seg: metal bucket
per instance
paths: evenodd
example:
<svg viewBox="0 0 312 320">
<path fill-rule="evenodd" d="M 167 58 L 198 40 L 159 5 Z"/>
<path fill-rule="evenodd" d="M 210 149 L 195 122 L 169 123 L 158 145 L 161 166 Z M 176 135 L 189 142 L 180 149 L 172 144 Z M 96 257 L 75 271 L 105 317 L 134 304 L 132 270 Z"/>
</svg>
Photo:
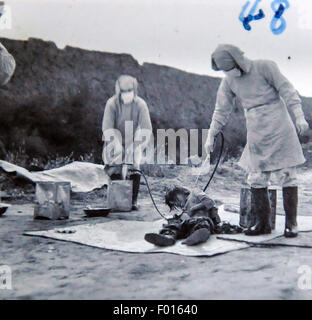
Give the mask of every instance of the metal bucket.
<svg viewBox="0 0 312 320">
<path fill-rule="evenodd" d="M 35 196 L 36 198 L 34 210 L 34 219 L 44 218 L 53 220 L 62 219 L 68 219 L 70 212 L 70 196 L 71 186 L 70 182 L 53 182 L 50 181 L 46 182 L 37 182 L 36 187 Z"/>
<path fill-rule="evenodd" d="M 255 205 L 250 188 L 242 188 L 240 192 L 240 219 L 239 223 L 241 227 L 248 228 L 249 228 L 255 225 L 256 223 L 255 209 Z M 270 218 L 272 231 L 273 230 L 275 229 L 276 215 L 276 206 L 277 192 L 274 188 L 269 190 L 269 195 L 271 210 L 271 216 Z"/>
<path fill-rule="evenodd" d="M 113 180 L 109 182 L 108 187 L 107 199 L 109 208 L 114 211 L 131 211 L 132 209 L 132 199 L 133 181 L 131 180 Z"/>
</svg>

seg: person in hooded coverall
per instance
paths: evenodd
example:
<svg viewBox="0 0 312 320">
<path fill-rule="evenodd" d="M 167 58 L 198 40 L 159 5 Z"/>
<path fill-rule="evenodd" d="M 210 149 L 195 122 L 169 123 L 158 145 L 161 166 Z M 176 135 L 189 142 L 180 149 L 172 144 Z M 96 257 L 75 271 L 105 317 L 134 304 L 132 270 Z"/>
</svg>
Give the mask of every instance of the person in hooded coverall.
<svg viewBox="0 0 312 320">
<path fill-rule="evenodd" d="M 105 164 L 105 172 L 109 175 L 112 180 L 119 180 L 123 178 L 122 169 L 122 163 L 131 163 L 129 172 L 133 169 L 140 169 L 143 145 L 147 145 L 152 135 L 152 126 L 149 111 L 146 102 L 138 96 L 138 85 L 137 81 L 134 77 L 127 75 L 121 75 L 117 80 L 115 84 L 115 95 L 108 100 L 105 107 L 102 124 L 103 138 L 104 142 L 103 155 L 103 160 Z M 140 186 L 140 173 L 132 172 L 129 177 L 133 181 L 132 210 L 138 210 L 137 200 Z M 114 154 L 112 158 L 110 155 L 111 150 L 108 146 L 110 140 L 113 135 L 113 142 Z M 123 160 L 122 162 L 122 155 L 124 155 Z"/>
<path fill-rule="evenodd" d="M 249 60 L 240 49 L 232 45 L 218 45 L 211 57 L 212 68 L 217 71 L 222 70 L 226 75 L 221 82 L 217 94 L 216 104 L 205 146 L 208 153 L 212 151 L 214 142 L 216 136 L 226 124 L 232 111 L 234 98 L 238 99 L 243 107 L 246 119 L 247 135 L 247 142 L 240 160 L 239 165 L 248 172 L 247 182 L 251 187 L 251 191 L 255 202 L 257 222 L 255 226 L 246 230 L 245 235 L 258 235 L 271 233 L 270 217 L 271 213 L 268 191 L 268 186 L 271 174 L 274 173 L 278 178 L 283 188 L 283 202 L 285 213 L 285 237 L 297 237 L 297 214 L 298 190 L 295 167 L 305 162 L 302 150 L 296 130 L 301 134 L 309 129 L 302 110 L 300 97 L 291 83 L 281 73 L 276 63 L 268 60 Z M 291 119 L 288 109 L 292 112 L 295 119 L 295 126 Z"/>
<path fill-rule="evenodd" d="M 0 42 L 0 85 L 3 86 L 7 84 L 10 80 L 14 73 L 16 67 L 16 63 L 14 58 L 2 44 Z"/>
</svg>

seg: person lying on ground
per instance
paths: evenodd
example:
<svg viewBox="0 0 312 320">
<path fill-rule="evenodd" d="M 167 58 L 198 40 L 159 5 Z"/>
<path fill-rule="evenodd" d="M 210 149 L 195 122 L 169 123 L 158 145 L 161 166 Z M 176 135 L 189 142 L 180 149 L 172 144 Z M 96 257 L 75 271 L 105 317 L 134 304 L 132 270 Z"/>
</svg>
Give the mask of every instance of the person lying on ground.
<svg viewBox="0 0 312 320">
<path fill-rule="evenodd" d="M 211 234 L 232 233 L 240 233 L 244 230 L 238 226 L 232 225 L 226 222 L 222 222 L 218 214 L 218 210 L 215 205 L 215 202 L 202 191 L 198 190 L 193 190 L 191 191 L 187 188 L 179 186 L 174 186 L 167 191 L 165 197 L 165 203 L 169 206 L 170 211 L 182 209 L 181 214 L 174 214 L 158 233 L 149 233 L 145 234 L 145 240 L 158 246 L 167 246 L 174 245 L 178 239 L 186 239 L 181 243 L 190 246 L 206 242 L 209 238 Z"/>
</svg>

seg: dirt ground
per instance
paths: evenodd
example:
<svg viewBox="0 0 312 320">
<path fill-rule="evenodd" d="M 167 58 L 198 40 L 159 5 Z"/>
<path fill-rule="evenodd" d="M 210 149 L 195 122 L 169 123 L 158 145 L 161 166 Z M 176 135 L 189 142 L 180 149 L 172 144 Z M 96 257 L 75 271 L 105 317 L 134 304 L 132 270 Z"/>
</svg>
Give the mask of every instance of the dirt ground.
<svg viewBox="0 0 312 320">
<path fill-rule="evenodd" d="M 12 209 L 0 219 L 0 265 L 9 265 L 12 269 L 13 290 L 0 290 L 0 299 L 188 299 L 312 299 L 312 290 L 303 290 L 298 287 L 299 274 L 297 269 L 303 265 L 312 266 L 312 249 L 295 247 L 278 246 L 266 247 L 257 246 L 212 257 L 189 257 L 165 253 L 141 254 L 127 253 L 94 248 L 78 244 L 22 235 L 24 231 L 48 229 L 58 226 L 67 226 L 91 222 L 90 218 L 84 218 L 83 209 L 87 201 L 100 204 L 105 196 L 105 190 L 102 192 L 86 195 L 73 195 L 72 200 L 71 219 L 67 221 L 51 221 L 33 220 L 31 199 L 16 200 L 11 201 Z M 239 193 L 244 176 L 234 163 L 227 163 L 222 166 L 208 191 L 209 195 L 219 203 L 239 205 Z M 153 177 L 149 179 L 158 203 L 162 201 L 161 197 L 167 183 L 179 183 L 191 186 L 196 177 L 189 174 L 188 168 L 174 168 L 165 173 L 167 178 Z M 312 192 L 309 182 L 312 176 L 312 169 L 302 168 L 300 172 L 301 185 L 300 192 L 300 214 L 312 215 Z M 127 219 L 153 220 L 159 218 L 151 205 L 150 210 L 128 215 Z M 148 199 L 146 186 L 142 185 L 140 199 Z M 312 232 L 298 235 L 312 243 Z M 92 218 L 92 223 L 103 222 L 105 218 Z M 282 212 L 280 196 L 278 202 L 278 213 Z M 204 177 L 199 180 L 199 187 L 204 186 Z M 110 218 L 125 218 L 117 215 Z"/>
</svg>

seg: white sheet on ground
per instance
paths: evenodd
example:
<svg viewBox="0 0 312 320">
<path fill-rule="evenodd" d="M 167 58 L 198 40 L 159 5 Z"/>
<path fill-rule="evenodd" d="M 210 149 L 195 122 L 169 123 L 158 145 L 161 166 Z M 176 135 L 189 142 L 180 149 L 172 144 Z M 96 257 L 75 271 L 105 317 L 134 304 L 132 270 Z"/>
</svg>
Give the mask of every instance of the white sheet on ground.
<svg viewBox="0 0 312 320">
<path fill-rule="evenodd" d="M 278 237 L 270 241 L 265 243 L 265 244 L 269 245 L 280 246 L 290 246 L 295 247 L 312 248 L 312 244 L 310 232 L 300 232 L 297 237 L 293 238 Z"/>
<path fill-rule="evenodd" d="M 2 160 L 0 160 L 0 168 L 9 173 L 16 173 L 17 176 L 20 176 L 32 182 L 47 181 L 52 181 L 56 182 L 65 181 L 69 181 L 72 187 L 72 191 L 77 192 L 88 192 L 93 190 L 99 188 L 108 183 L 108 176 L 105 174 L 103 165 L 93 164 L 94 163 L 82 162 L 76 161 L 62 167 L 54 169 L 37 172 L 31 172 L 26 169 L 21 167 Z"/>
<path fill-rule="evenodd" d="M 226 234 L 218 235 L 218 239 L 239 241 L 251 244 L 255 244 L 264 243 L 273 239 L 283 236 L 285 224 L 285 216 L 281 215 L 276 215 L 276 226 L 275 230 L 273 230 L 271 234 L 258 236 L 247 236 L 243 234 Z M 312 216 L 297 216 L 298 230 L 299 232 L 303 232 L 312 231 Z M 224 210 L 222 205 L 219 209 L 219 213 L 222 220 L 226 220 L 234 224 L 239 224 L 239 214 L 234 214 Z M 290 242 L 285 241 L 285 243 L 281 242 L 286 245 Z"/>
<path fill-rule="evenodd" d="M 217 236 L 212 236 L 206 243 L 196 246 L 188 246 L 182 245 L 182 241 L 178 241 L 174 246 L 166 247 L 157 247 L 145 241 L 143 236 L 148 232 L 158 232 L 162 225 L 163 220 L 149 221 L 135 221 L 115 220 L 106 223 L 88 224 L 58 229 L 54 229 L 46 231 L 26 232 L 25 235 L 40 236 L 60 240 L 73 242 L 90 246 L 113 250 L 136 253 L 170 253 L 188 256 L 211 256 L 249 247 L 247 243 L 242 243 L 217 239 Z M 61 230 L 66 229 L 74 230 L 77 232 L 70 234 L 57 233 L 56 230 Z"/>
<path fill-rule="evenodd" d="M 190 247 L 182 245 L 182 241 L 178 241 L 174 246 L 168 247 L 157 247 L 145 241 L 143 236 L 148 232 L 157 232 L 162 228 L 163 220 L 150 221 L 122 220 L 115 220 L 102 223 L 93 223 L 63 228 L 59 228 L 43 231 L 24 232 L 25 235 L 38 236 L 77 243 L 94 247 L 127 252 L 140 253 L 157 253 L 161 252 L 177 254 L 188 256 L 211 256 L 236 250 L 247 248 L 253 244 L 277 244 L 295 246 L 307 246 L 307 239 L 305 239 L 304 234 L 299 234 L 298 238 L 291 241 L 283 237 L 285 216 L 277 215 L 276 229 L 269 235 L 249 237 L 242 234 L 229 235 L 225 234 L 219 235 L 214 235 L 205 243 L 201 245 Z M 308 216 L 298 216 L 299 232 L 312 231 L 312 217 Z M 240 215 L 223 210 L 223 206 L 220 206 L 219 211 L 222 220 L 225 220 L 233 224 L 238 224 Z M 75 230 L 75 233 L 59 233 L 55 230 L 69 230 Z"/>
</svg>

